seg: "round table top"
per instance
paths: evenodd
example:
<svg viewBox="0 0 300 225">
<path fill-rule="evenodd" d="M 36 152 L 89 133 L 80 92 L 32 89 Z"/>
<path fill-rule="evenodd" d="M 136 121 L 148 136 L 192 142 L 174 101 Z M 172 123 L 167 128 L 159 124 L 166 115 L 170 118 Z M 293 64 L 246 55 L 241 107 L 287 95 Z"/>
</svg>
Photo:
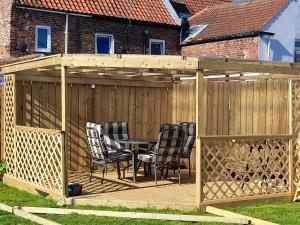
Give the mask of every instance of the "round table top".
<svg viewBox="0 0 300 225">
<path fill-rule="evenodd" d="M 150 141 L 134 140 L 120 140 L 117 142 L 125 144 L 133 144 L 142 145 L 155 144 L 158 142 L 156 141 Z"/>
</svg>

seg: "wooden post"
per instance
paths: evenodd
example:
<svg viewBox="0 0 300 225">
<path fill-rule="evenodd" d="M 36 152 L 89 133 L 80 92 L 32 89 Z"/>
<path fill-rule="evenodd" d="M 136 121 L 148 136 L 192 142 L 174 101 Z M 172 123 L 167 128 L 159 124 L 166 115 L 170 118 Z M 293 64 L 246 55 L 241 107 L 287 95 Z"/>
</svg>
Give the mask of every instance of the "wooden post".
<svg viewBox="0 0 300 225">
<path fill-rule="evenodd" d="M 292 79 L 289 79 L 288 82 L 288 113 L 289 119 L 288 117 L 289 129 L 289 134 L 292 135 L 292 138 L 290 138 L 289 143 L 289 191 L 292 195 L 294 192 L 294 177 L 293 158 L 294 154 L 293 147 L 294 143 L 293 128 L 293 105 L 292 86 Z"/>
<path fill-rule="evenodd" d="M 62 173 L 63 191 L 63 195 L 67 197 L 68 195 L 67 189 L 68 181 L 67 162 L 67 143 L 66 138 L 67 120 L 68 122 L 67 113 L 67 103 L 66 105 L 67 97 L 67 88 L 66 86 L 67 82 L 66 71 L 66 67 L 62 65 L 61 68 L 61 101 L 62 121 L 62 126 L 61 130 L 62 134 Z"/>
<path fill-rule="evenodd" d="M 203 72 L 202 70 L 198 70 L 196 74 L 196 126 L 197 124 L 196 132 L 196 203 L 199 208 L 200 206 L 203 198 L 202 194 L 203 194 L 201 165 L 202 159 L 201 142 L 201 138 L 204 134 L 204 106 L 203 102 L 204 80 Z"/>
</svg>

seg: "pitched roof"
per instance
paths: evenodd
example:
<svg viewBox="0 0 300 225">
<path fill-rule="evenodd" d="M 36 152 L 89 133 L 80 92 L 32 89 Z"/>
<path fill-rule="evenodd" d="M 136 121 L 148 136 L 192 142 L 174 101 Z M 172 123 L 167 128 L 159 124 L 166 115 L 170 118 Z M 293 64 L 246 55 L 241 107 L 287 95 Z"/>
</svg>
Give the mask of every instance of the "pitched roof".
<svg viewBox="0 0 300 225">
<path fill-rule="evenodd" d="M 196 13 L 206 8 L 207 7 L 214 6 L 214 5 L 226 2 L 230 2 L 233 0 L 172 0 L 172 1 L 180 4 L 185 4 L 190 14 L 194 15 Z"/>
<path fill-rule="evenodd" d="M 164 3 L 164 0 L 19 0 L 19 5 L 26 7 L 32 7 L 42 9 L 63 11 L 75 13 L 106 16 L 112 17 L 125 18 L 129 18 L 133 20 L 150 22 L 162 24 L 172 25 L 176 25 L 176 23 L 172 17 Z"/>
<path fill-rule="evenodd" d="M 261 30 L 290 0 L 251 0 L 241 3 L 226 3 L 207 8 L 191 17 L 188 22 L 190 26 L 200 24 L 207 24 L 206 28 L 193 38 L 189 39 L 189 42 L 198 40 L 221 39 L 224 37 L 249 33 L 257 32 Z"/>
</svg>

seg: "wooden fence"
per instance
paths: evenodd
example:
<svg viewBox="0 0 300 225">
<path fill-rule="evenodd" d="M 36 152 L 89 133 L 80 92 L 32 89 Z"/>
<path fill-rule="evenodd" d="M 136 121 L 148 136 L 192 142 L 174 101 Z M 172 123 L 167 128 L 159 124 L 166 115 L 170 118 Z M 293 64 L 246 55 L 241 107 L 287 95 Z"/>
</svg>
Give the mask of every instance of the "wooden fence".
<svg viewBox="0 0 300 225">
<path fill-rule="evenodd" d="M 272 79 L 270 80 L 244 81 L 236 81 L 226 82 L 208 81 L 205 85 L 206 91 L 206 109 L 207 107 L 205 122 L 206 135 L 239 135 L 280 134 L 287 134 L 289 129 L 288 126 L 288 80 L 281 80 Z M 195 121 L 195 83 L 187 83 L 183 84 L 178 84 L 174 86 L 173 121 L 182 120 Z"/>
<path fill-rule="evenodd" d="M 85 169 L 87 165 L 87 156 L 85 148 L 85 125 L 87 121 L 94 121 L 98 123 L 110 121 L 128 121 L 130 134 L 132 139 L 152 140 L 156 140 L 160 124 L 172 122 L 171 112 L 172 108 L 172 88 L 152 87 L 145 87 L 96 85 L 94 89 L 91 85 L 77 84 L 69 84 L 68 89 L 68 107 L 69 129 L 67 138 L 70 167 L 71 170 L 78 170 Z M 17 124 L 21 125 L 28 126 L 52 129 L 61 129 L 61 114 L 60 85 L 55 83 L 25 82 L 17 82 L 17 90 L 18 96 L 23 96 L 23 98 L 17 98 Z"/>
<path fill-rule="evenodd" d="M 85 149 L 85 125 L 87 121 L 94 121 L 98 123 L 110 121 L 128 121 L 130 134 L 132 139 L 155 140 L 161 123 L 174 123 L 178 121 L 195 121 L 195 97 L 196 91 L 195 82 L 187 82 L 185 83 L 175 84 L 171 87 L 150 87 L 107 85 L 98 85 L 94 86 L 83 84 L 68 84 L 68 108 L 69 128 L 68 137 L 69 165 L 71 170 L 78 170 L 85 169 L 87 165 L 87 155 Z M 235 135 L 268 134 L 288 134 L 287 111 L 288 82 L 284 80 L 262 80 L 260 81 L 248 81 L 220 82 L 210 81 L 205 84 L 207 94 L 206 135 Z M 16 83 L 17 97 L 17 125 L 54 129 L 61 129 L 61 112 L 60 85 L 52 82 L 46 83 L 25 81 Z M 192 168 L 195 168 L 194 151 L 192 157 Z"/>
</svg>

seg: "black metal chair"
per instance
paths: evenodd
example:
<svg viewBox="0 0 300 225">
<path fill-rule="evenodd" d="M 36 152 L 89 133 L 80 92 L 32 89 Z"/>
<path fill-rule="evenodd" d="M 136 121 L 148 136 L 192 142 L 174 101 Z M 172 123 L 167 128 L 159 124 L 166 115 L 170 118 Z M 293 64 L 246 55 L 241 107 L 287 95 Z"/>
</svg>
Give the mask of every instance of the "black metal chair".
<svg viewBox="0 0 300 225">
<path fill-rule="evenodd" d="M 178 125 L 181 125 L 185 133 L 185 135 L 183 143 L 183 147 L 181 151 L 181 158 L 186 158 L 188 159 L 189 169 L 189 177 L 191 177 L 191 166 L 190 159 L 193 148 L 195 142 L 196 134 L 196 123 L 190 122 L 177 122 Z"/>
<path fill-rule="evenodd" d="M 118 178 L 121 179 L 120 167 L 119 163 L 123 161 L 128 161 L 132 159 L 132 155 L 131 151 L 124 151 L 120 149 L 112 147 L 112 145 L 109 146 L 105 143 L 108 141 L 108 137 L 104 134 L 103 129 L 103 125 L 87 122 L 86 127 L 86 135 L 87 149 L 90 154 L 90 181 L 91 183 L 93 167 L 95 164 L 99 164 L 103 166 L 101 183 L 103 186 L 104 176 L 105 172 L 106 174 L 107 168 L 108 163 L 116 163 L 117 165 Z"/>
<path fill-rule="evenodd" d="M 142 161 L 150 167 L 154 167 L 155 177 L 155 183 L 157 187 L 157 169 L 161 170 L 161 175 L 163 179 L 163 169 L 167 169 L 171 166 L 178 168 L 178 174 L 179 184 L 181 184 L 180 169 L 180 154 L 182 147 L 184 136 L 184 131 L 181 126 L 177 125 L 169 125 L 167 129 L 162 129 L 161 133 L 159 134 L 158 141 L 156 145 L 153 153 L 145 154 L 138 154 L 138 160 Z"/>
</svg>

